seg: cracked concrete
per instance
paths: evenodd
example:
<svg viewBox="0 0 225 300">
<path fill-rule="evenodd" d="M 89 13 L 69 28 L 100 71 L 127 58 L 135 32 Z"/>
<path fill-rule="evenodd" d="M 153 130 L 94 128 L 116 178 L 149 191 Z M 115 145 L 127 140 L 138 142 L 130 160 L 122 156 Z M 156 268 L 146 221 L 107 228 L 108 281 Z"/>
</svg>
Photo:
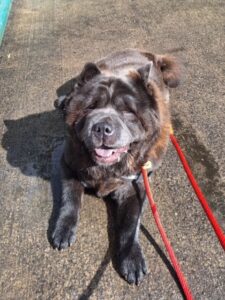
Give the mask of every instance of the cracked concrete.
<svg viewBox="0 0 225 300">
<path fill-rule="evenodd" d="M 144 48 L 156 53 L 170 52 L 180 58 L 185 66 L 185 81 L 171 96 L 172 110 L 175 132 L 186 154 L 195 174 L 215 213 L 225 230 L 224 184 L 225 180 L 225 108 L 224 104 L 225 90 L 225 62 L 223 50 L 225 46 L 224 29 L 225 24 L 224 1 L 205 1 L 157 1 L 153 0 L 127 1 L 99 1 L 17 0 L 13 4 L 6 33 L 0 51 L 1 138 L 0 158 L 1 195 L 0 226 L 0 278 L 1 286 L 0 299 L 136 299 L 169 300 L 183 299 L 170 264 L 165 255 L 165 250 L 149 211 L 144 213 L 140 238 L 149 268 L 149 273 L 138 287 L 129 285 L 120 278 L 112 266 L 108 249 L 107 210 L 101 199 L 86 196 L 83 205 L 76 244 L 68 250 L 61 252 L 53 250 L 49 244 L 48 237 L 57 208 L 59 191 L 57 163 L 63 141 L 64 129 L 61 117 L 53 108 L 57 88 L 76 74 L 86 61 L 93 61 L 109 52 L 130 47 Z M 170 144 L 164 163 L 154 177 L 153 188 L 161 218 L 196 300 L 219 300 L 225 298 L 225 255 L 190 186 L 174 150 Z"/>
</svg>

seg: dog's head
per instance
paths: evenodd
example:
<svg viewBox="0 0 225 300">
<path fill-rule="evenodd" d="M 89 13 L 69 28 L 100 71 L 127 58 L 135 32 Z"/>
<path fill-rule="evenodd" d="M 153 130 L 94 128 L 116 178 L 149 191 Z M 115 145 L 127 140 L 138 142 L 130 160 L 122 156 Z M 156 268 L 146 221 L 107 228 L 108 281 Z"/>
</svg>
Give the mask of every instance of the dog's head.
<svg viewBox="0 0 225 300">
<path fill-rule="evenodd" d="M 96 64 L 90 63 L 86 64 L 81 74 L 77 77 L 74 89 L 68 96 L 59 98 L 54 105 L 64 111 L 66 123 L 69 125 L 71 136 L 84 145 L 88 151 L 92 160 L 99 165 L 112 165 L 122 160 L 127 156 L 135 156 L 147 140 L 148 146 L 144 149 L 140 155 L 144 158 L 145 154 L 143 151 L 148 152 L 151 146 L 160 134 L 164 123 L 167 122 L 169 117 L 167 105 L 168 99 L 168 87 L 176 87 L 179 82 L 179 71 L 178 66 L 174 59 L 167 56 L 155 56 L 155 59 L 151 61 L 145 66 L 137 70 L 130 71 L 123 76 L 119 75 L 106 73 L 99 68 Z"/>
</svg>

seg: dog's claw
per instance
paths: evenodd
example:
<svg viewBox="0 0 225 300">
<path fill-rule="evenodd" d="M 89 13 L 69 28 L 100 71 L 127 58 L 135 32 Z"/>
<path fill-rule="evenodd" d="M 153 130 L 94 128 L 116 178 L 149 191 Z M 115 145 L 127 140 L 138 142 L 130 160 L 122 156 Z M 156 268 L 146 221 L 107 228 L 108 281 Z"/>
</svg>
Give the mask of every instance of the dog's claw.
<svg viewBox="0 0 225 300">
<path fill-rule="evenodd" d="M 69 247 L 75 242 L 76 238 L 76 227 L 74 224 L 72 225 L 65 224 L 58 222 L 54 231 L 52 235 L 52 241 L 53 247 L 59 249 L 57 250 L 62 250 L 67 248 L 68 247 Z"/>
<path fill-rule="evenodd" d="M 143 278 L 146 273 L 147 273 L 147 269 L 146 265 L 145 260 L 140 247 L 139 244 L 135 243 L 132 247 L 132 248 L 129 254 L 125 255 L 122 256 L 125 258 L 121 259 L 122 255 L 118 257 L 118 261 L 117 263 L 119 272 L 124 279 L 130 284 L 134 284 L 138 285 Z"/>
</svg>

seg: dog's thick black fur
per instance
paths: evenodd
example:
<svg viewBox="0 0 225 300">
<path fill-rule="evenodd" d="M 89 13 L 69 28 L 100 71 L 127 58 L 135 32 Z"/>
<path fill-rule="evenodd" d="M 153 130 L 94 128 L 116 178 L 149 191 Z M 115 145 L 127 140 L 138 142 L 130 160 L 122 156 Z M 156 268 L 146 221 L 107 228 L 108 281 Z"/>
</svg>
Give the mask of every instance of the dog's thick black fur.
<svg viewBox="0 0 225 300">
<path fill-rule="evenodd" d="M 138 283 L 146 273 L 146 265 L 138 239 L 138 233 L 143 204 L 146 197 L 140 171 L 142 165 L 149 159 L 152 163 L 152 172 L 158 167 L 167 148 L 170 126 L 169 101 L 169 87 L 175 88 L 179 83 L 180 73 L 179 66 L 175 59 L 167 55 L 154 55 L 147 52 L 135 50 L 124 50 L 110 55 L 95 63 L 89 63 L 85 65 L 83 71 L 75 78 L 73 90 L 69 94 L 59 98 L 55 101 L 55 106 L 63 110 L 66 124 L 68 125 L 68 134 L 62 159 L 62 183 L 63 189 L 61 209 L 52 238 L 54 246 L 59 249 L 68 248 L 75 240 L 78 220 L 82 197 L 87 187 L 95 190 L 97 196 L 107 197 L 108 201 L 114 202 L 116 208 L 115 217 L 115 245 L 116 253 L 115 258 L 118 271 L 129 283 Z"/>
</svg>

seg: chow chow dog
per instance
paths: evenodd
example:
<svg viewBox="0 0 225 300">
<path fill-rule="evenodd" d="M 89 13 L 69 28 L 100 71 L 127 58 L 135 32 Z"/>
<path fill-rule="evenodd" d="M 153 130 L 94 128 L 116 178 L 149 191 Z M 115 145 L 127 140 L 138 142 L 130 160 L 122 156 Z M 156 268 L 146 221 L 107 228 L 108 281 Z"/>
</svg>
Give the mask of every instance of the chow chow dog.
<svg viewBox="0 0 225 300">
<path fill-rule="evenodd" d="M 55 102 L 55 106 L 63 111 L 68 130 L 64 151 L 61 161 L 62 185 L 62 200 L 59 214 L 52 237 L 54 247 L 60 250 L 68 247 L 75 241 L 81 203 L 84 192 L 88 189 L 93 189 L 97 196 L 114 203 L 114 244 L 115 252 L 114 258 L 119 274 L 130 283 L 138 284 L 147 271 L 144 257 L 138 239 L 140 219 L 146 197 L 142 176 L 140 174 L 141 168 L 147 161 L 151 161 L 152 167 L 148 176 L 158 168 L 166 151 L 169 137 L 170 125 L 169 98 L 169 88 L 174 88 L 178 86 L 180 79 L 180 67 L 175 58 L 169 55 L 157 55 L 133 49 L 129 49 L 111 54 L 94 63 L 87 63 L 79 75 L 75 78 L 73 88 L 67 95 L 58 98 Z"/>
</svg>

